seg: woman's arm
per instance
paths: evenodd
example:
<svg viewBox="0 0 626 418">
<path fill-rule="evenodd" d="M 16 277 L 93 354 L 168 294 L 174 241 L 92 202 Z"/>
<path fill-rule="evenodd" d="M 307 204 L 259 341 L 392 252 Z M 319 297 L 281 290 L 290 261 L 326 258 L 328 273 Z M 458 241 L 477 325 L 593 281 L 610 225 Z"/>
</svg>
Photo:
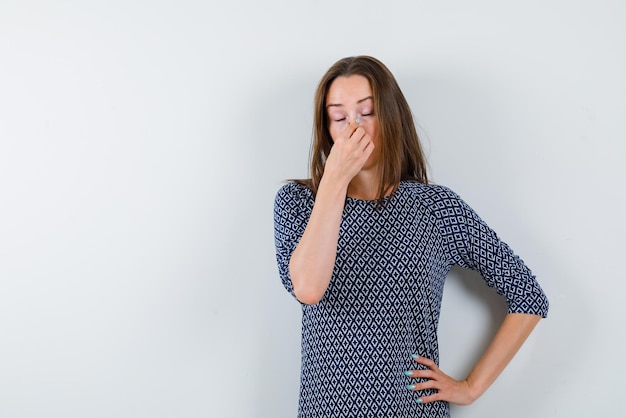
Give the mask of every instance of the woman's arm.
<svg viewBox="0 0 626 418">
<path fill-rule="evenodd" d="M 414 384 L 412 390 L 436 389 L 438 393 L 421 398 L 421 402 L 446 401 L 461 405 L 466 405 L 470 404 L 480 397 L 496 379 L 517 352 L 541 318 L 540 316 L 531 314 L 509 313 L 505 318 L 503 322 L 486 351 L 465 380 L 458 381 L 443 373 L 433 361 L 419 356 L 415 361 L 427 367 L 429 370 L 415 370 L 411 371 L 410 377 L 428 379 L 426 382 Z"/>
<path fill-rule="evenodd" d="M 289 271 L 294 293 L 300 302 L 307 304 L 314 304 L 320 301 L 327 289 L 333 272 L 337 248 L 340 224 L 349 183 L 360 170 L 373 150 L 373 144 L 369 135 L 354 122 L 348 125 L 340 138 L 336 139 L 325 165 L 325 170 L 319 185 L 311 215 L 303 234 L 290 259 Z"/>
<path fill-rule="evenodd" d="M 443 400 L 463 405 L 470 404 L 484 393 L 511 360 L 541 318 L 547 315 L 549 305 L 547 298 L 530 270 L 523 262 L 470 207 L 455 194 L 447 189 L 442 189 L 440 204 L 433 206 L 433 213 L 439 220 L 440 230 L 451 259 L 450 263 L 473 269 L 479 272 L 487 284 L 503 296 L 508 306 L 508 314 L 485 352 L 465 380 L 458 381 L 446 375 L 429 359 L 419 357 L 416 361 L 429 369 L 411 372 L 409 376 L 424 378 L 430 380 L 415 385 L 415 390 L 430 388 L 439 391 L 435 394 L 421 398 L 423 402 Z"/>
<path fill-rule="evenodd" d="M 322 298 L 330 282 L 335 262 L 340 223 L 345 201 L 347 185 L 333 184 L 322 178 L 310 217 L 302 237 L 292 255 L 289 264 L 289 270 L 294 293 L 300 302 L 307 304 L 315 304 Z"/>
</svg>

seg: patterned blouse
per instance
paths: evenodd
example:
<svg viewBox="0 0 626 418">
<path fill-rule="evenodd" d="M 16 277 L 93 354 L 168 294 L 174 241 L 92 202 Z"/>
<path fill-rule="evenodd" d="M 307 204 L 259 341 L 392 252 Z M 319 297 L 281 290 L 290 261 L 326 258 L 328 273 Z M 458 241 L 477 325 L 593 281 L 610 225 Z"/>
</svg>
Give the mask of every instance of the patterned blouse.
<svg viewBox="0 0 626 418">
<path fill-rule="evenodd" d="M 329 287 L 321 300 L 315 305 L 302 304 L 302 339 L 300 395 L 298 417 L 356 418 L 360 417 L 427 418 L 449 417 L 449 406 L 446 402 L 416 403 L 419 397 L 428 395 L 431 391 L 415 392 L 406 389 L 406 385 L 417 381 L 404 375 L 404 371 L 417 368 L 411 354 L 428 357 L 439 363 L 437 331 L 445 277 L 454 264 L 477 270 L 488 284 L 506 299 L 509 313 L 525 313 L 547 316 L 548 300 L 529 269 L 517 255 L 452 191 L 442 186 L 403 181 L 396 192 L 385 198 L 382 208 L 376 208 L 376 201 L 347 198 L 341 221 L 335 266 Z M 285 288 L 294 295 L 288 267 L 290 258 L 306 227 L 314 202 L 311 191 L 302 185 L 290 183 L 283 186 L 276 195 L 274 211 L 276 253 L 279 273 Z"/>
</svg>

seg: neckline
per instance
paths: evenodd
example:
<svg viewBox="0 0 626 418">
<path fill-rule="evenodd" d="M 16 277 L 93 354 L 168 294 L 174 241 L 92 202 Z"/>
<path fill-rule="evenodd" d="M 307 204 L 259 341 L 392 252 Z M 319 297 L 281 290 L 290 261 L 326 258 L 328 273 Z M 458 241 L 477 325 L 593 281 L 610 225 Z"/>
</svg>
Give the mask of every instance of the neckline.
<svg viewBox="0 0 626 418">
<path fill-rule="evenodd" d="M 373 203 L 377 203 L 379 199 L 363 199 L 354 197 L 346 196 L 346 200 L 349 200 L 354 202 Z M 401 188 L 403 188 L 405 181 L 400 181 L 398 187 L 395 191 L 388 195 L 383 197 L 382 203 L 386 202 L 399 192 Z"/>
</svg>

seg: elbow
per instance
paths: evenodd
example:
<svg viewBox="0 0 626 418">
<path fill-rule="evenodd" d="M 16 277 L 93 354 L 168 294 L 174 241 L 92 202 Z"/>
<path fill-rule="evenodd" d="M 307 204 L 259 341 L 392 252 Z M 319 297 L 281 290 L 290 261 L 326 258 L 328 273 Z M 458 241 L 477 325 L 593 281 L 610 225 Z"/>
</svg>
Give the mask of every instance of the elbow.
<svg viewBox="0 0 626 418">
<path fill-rule="evenodd" d="M 304 289 L 301 287 L 294 286 L 293 289 L 295 297 L 302 303 L 308 305 L 314 305 L 320 302 L 324 294 L 324 293 L 317 292 L 312 289 Z"/>
<path fill-rule="evenodd" d="M 320 275 L 319 271 L 310 272 L 314 270 L 308 266 L 303 266 L 293 263 L 293 258 L 289 268 L 289 275 L 294 295 L 298 300 L 300 302 L 307 305 L 315 305 L 321 301 L 327 289 L 330 279 Z"/>
</svg>

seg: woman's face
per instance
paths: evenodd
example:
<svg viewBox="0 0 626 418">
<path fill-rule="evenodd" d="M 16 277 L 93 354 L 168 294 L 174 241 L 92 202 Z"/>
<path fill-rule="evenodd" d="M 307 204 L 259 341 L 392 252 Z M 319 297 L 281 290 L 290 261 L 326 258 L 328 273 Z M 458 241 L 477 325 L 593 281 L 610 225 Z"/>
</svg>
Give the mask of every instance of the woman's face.
<svg viewBox="0 0 626 418">
<path fill-rule="evenodd" d="M 352 75 L 348 77 L 340 76 L 333 81 L 330 86 L 326 98 L 326 110 L 328 115 L 329 123 L 328 129 L 334 142 L 343 133 L 348 123 L 360 119 L 359 125 L 364 128 L 366 133 L 371 137 L 374 145 L 374 149 L 363 168 L 367 168 L 377 162 L 380 152 L 380 141 L 378 135 L 378 122 L 374 107 L 374 102 L 371 87 L 369 82 L 365 77 L 358 75 Z"/>
</svg>

